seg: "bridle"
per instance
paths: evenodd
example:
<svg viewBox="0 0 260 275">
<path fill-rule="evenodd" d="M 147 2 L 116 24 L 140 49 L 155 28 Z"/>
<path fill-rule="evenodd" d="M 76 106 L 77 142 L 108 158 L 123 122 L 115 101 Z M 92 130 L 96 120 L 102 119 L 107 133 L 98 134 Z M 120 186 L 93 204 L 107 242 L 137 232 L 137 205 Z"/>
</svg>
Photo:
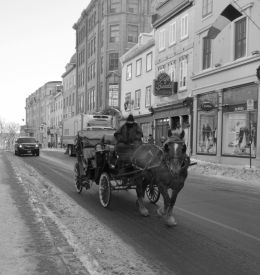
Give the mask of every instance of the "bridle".
<svg viewBox="0 0 260 275">
<path fill-rule="evenodd" d="M 175 153 L 174 156 L 169 156 L 169 153 L 165 150 L 168 150 L 164 148 L 169 144 L 170 144 L 175 147 L 175 152 L 177 149 L 175 145 L 178 145 L 183 144 L 183 146 L 186 146 L 184 141 L 182 140 L 177 140 L 171 141 L 167 140 L 163 145 L 164 151 L 162 148 L 163 154 L 162 163 L 166 166 L 170 173 L 173 177 L 176 177 L 177 173 L 177 167 L 179 167 L 181 169 L 187 169 L 189 165 L 189 159 L 187 155 L 183 153 L 181 157 L 178 156 L 177 157 Z M 176 171 L 171 167 L 174 166 Z M 171 164 L 173 163 L 174 165 Z"/>
</svg>

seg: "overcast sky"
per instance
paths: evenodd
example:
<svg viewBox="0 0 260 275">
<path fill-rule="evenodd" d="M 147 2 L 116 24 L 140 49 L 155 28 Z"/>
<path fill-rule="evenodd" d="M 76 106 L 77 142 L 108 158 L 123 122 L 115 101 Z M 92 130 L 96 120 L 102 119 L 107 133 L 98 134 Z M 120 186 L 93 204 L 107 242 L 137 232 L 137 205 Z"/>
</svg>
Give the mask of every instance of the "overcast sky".
<svg viewBox="0 0 260 275">
<path fill-rule="evenodd" d="M 0 0 L 0 102 L 0 118 L 6 122 L 15 122 L 22 125 L 25 118 L 25 99 L 48 81 L 62 80 L 61 75 L 64 73 L 66 65 L 75 51 L 75 31 L 72 27 L 74 23 L 78 20 L 82 12 L 87 6 L 90 0 Z"/>
</svg>

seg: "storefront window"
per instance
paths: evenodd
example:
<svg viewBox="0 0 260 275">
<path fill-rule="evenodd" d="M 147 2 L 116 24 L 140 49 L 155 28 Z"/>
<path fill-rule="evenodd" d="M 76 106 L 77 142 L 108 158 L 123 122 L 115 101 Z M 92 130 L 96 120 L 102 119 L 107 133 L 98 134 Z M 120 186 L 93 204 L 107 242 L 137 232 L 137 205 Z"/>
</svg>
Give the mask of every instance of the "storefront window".
<svg viewBox="0 0 260 275">
<path fill-rule="evenodd" d="M 227 112 L 223 114 L 223 121 L 226 121 L 223 124 L 223 154 L 232 155 L 245 156 L 249 156 L 250 150 L 251 137 L 252 135 L 251 153 L 254 158 L 256 154 L 256 112 L 251 112 L 250 116 L 247 111 L 241 111 L 239 112 Z"/>
<path fill-rule="evenodd" d="M 202 95 L 198 97 L 198 125 L 197 130 L 198 128 L 197 135 L 197 153 L 202 154 L 211 154 L 215 155 L 217 147 L 217 121 L 218 121 L 217 117 L 218 111 L 217 112 L 218 101 L 218 97 L 217 93 L 207 93 L 209 94 Z"/>
<path fill-rule="evenodd" d="M 251 148 L 251 154 L 254 158 L 256 156 L 257 114 L 257 85 L 253 84 L 251 85 L 243 86 L 230 89 L 226 90 L 223 94 L 224 107 L 226 106 L 223 111 L 223 133 L 222 150 L 222 154 L 227 155 L 231 155 L 248 157 L 250 154 L 250 146 Z M 249 100 L 254 102 L 252 111 L 247 111 L 247 101 Z"/>
</svg>

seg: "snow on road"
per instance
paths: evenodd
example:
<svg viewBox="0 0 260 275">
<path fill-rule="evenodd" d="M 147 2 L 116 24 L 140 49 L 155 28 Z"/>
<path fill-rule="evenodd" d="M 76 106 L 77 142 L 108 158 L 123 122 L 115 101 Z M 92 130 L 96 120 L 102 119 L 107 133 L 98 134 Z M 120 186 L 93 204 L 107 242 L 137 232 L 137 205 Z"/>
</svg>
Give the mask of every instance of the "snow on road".
<svg viewBox="0 0 260 275">
<path fill-rule="evenodd" d="M 67 195 L 57 188 L 54 184 L 43 177 L 34 169 L 25 163 L 22 159 L 9 155 L 9 157 L 17 176 L 26 190 L 30 195 L 31 203 L 40 217 L 46 216 L 54 221 L 60 231 L 65 237 L 72 248 L 74 254 L 81 262 L 84 267 L 88 270 L 90 274 L 147 274 L 151 275 L 160 272 L 151 269 L 148 262 L 135 252 L 134 248 L 127 244 L 93 216 L 75 202 Z"/>
</svg>

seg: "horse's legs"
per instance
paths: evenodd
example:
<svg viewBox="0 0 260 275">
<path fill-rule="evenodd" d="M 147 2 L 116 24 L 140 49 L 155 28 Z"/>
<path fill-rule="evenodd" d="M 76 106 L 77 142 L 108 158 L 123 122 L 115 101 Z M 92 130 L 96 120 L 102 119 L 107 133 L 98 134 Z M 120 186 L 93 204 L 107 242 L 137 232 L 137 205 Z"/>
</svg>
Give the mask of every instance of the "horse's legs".
<svg viewBox="0 0 260 275">
<path fill-rule="evenodd" d="M 144 181 L 140 182 L 139 181 L 136 185 L 137 200 L 137 204 L 140 214 L 145 217 L 149 215 L 149 211 L 148 210 L 144 205 L 144 201 L 143 201 L 145 190 L 147 186 L 147 183 Z"/>
<path fill-rule="evenodd" d="M 162 195 L 164 200 L 164 204 L 163 209 L 161 206 L 157 211 L 158 215 L 161 216 L 165 215 L 167 212 L 167 210 L 169 206 L 170 202 L 170 198 L 168 192 L 168 190 L 164 185 L 160 184 L 158 186 L 159 190 Z"/>
<path fill-rule="evenodd" d="M 166 224 L 169 226 L 173 226 L 177 225 L 177 224 L 173 216 L 173 208 L 176 202 L 177 196 L 179 192 L 180 192 L 184 185 L 184 183 L 182 183 L 177 190 L 172 190 L 172 192 L 168 209 L 166 215 Z"/>
</svg>

